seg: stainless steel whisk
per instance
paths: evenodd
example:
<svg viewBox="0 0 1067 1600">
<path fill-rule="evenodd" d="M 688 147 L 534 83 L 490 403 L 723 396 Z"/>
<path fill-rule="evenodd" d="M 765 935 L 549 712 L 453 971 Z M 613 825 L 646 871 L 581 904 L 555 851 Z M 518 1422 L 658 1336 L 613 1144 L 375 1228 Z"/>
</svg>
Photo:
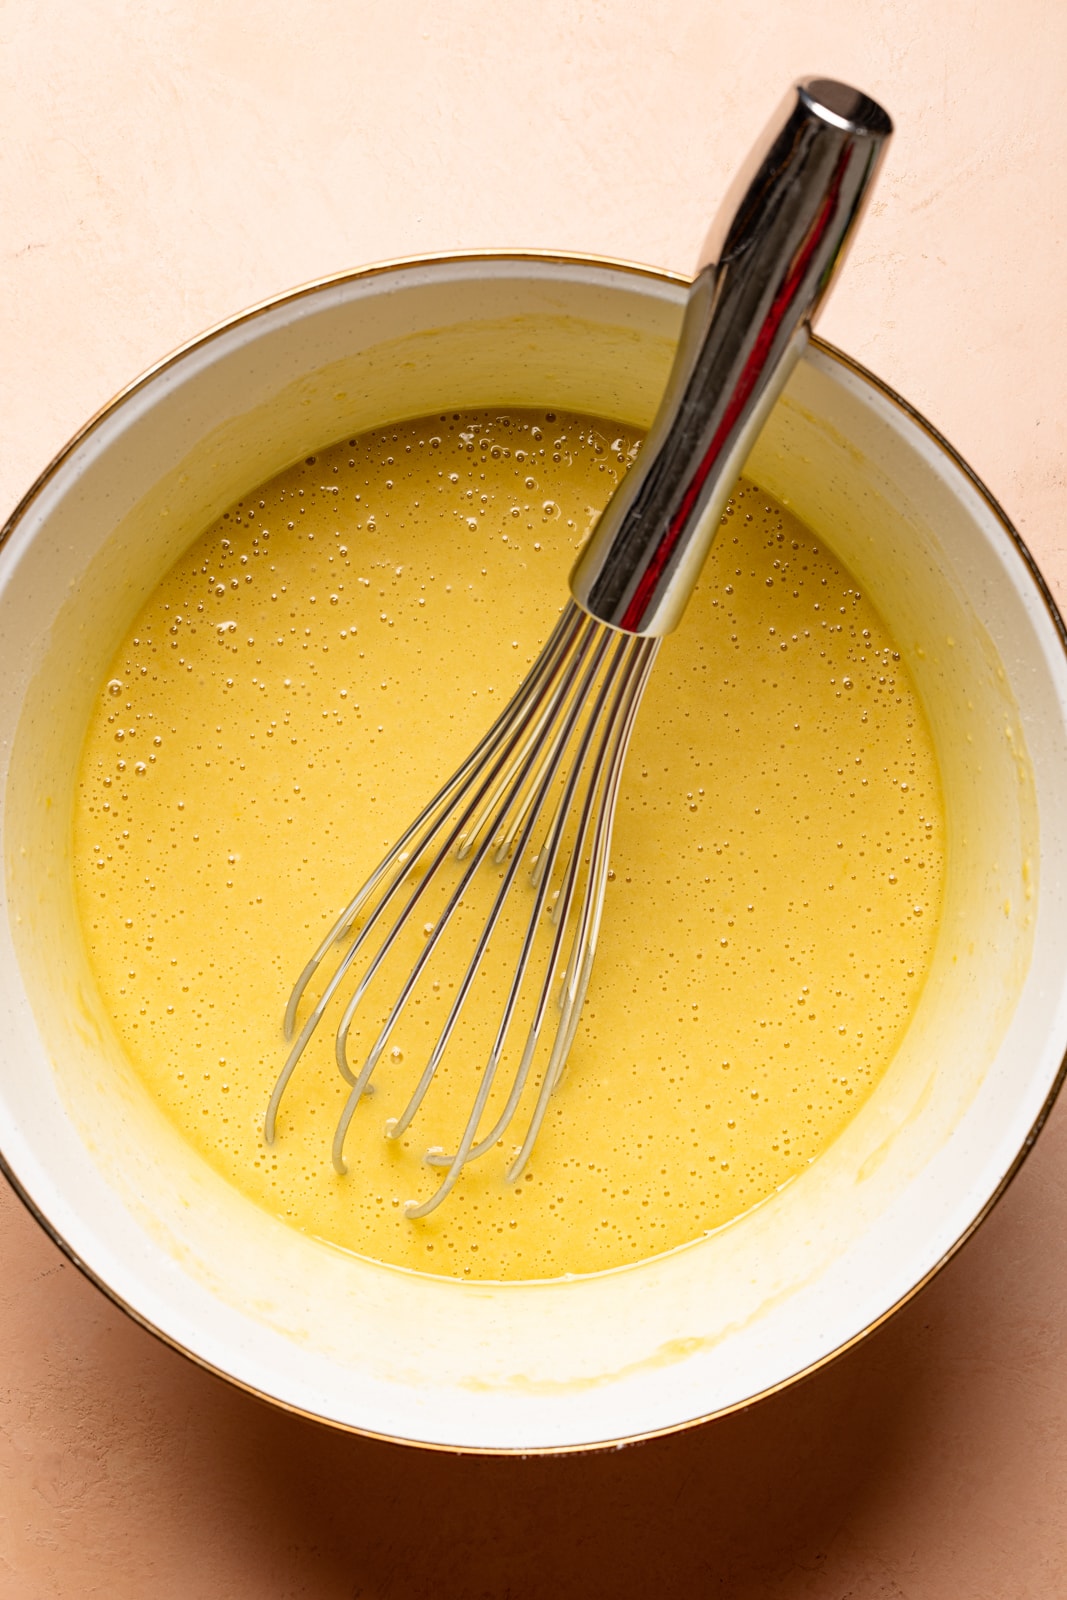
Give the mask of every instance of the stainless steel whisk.
<svg viewBox="0 0 1067 1600">
<path fill-rule="evenodd" d="M 401 1114 L 385 1123 L 386 1136 L 401 1137 L 430 1089 L 535 839 L 540 840 L 529 877 L 532 894 L 499 1024 L 460 1139 L 451 1154 L 432 1146 L 424 1159 L 446 1173 L 430 1198 L 404 1207 L 411 1219 L 428 1216 L 451 1191 L 465 1166 L 500 1142 L 517 1112 L 540 1055 L 548 1050 L 523 1138 L 506 1176 L 518 1178 L 529 1158 L 573 1041 L 590 979 L 608 879 L 611 834 L 626 752 L 638 708 L 663 635 L 676 627 L 696 583 L 732 487 L 756 436 L 800 354 L 871 188 L 893 125 L 882 107 L 855 89 L 830 80 L 808 77 L 794 86 L 757 143 L 710 230 L 687 301 L 679 345 L 662 402 L 640 455 L 611 498 L 570 575 L 572 598 L 518 690 L 482 741 L 418 816 L 347 905 L 300 975 L 285 1011 L 285 1034 L 292 1040 L 304 995 L 333 946 L 349 943 L 300 1028 L 274 1088 L 265 1119 L 265 1140 L 273 1143 L 281 1098 L 312 1034 L 351 973 L 359 975 L 337 1027 L 334 1055 L 349 1092 L 333 1138 L 333 1162 L 341 1173 L 349 1124 L 406 1007 L 424 979 L 487 860 L 502 868 L 501 881 L 428 1061 Z M 446 902 L 423 927 L 424 941 L 359 1071 L 347 1059 L 352 1021 L 378 974 L 429 905 L 435 888 Z M 504 1101 L 483 1133 L 482 1125 L 526 985 L 541 962 L 526 1038 Z M 557 1013 L 550 1047 L 546 1027 L 551 1010 Z"/>
</svg>

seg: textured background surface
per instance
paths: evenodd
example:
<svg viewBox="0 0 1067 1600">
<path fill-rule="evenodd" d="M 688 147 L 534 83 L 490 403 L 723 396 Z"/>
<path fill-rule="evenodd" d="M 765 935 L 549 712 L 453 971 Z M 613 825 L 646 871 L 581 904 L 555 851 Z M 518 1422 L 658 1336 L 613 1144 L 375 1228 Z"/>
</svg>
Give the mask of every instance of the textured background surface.
<svg viewBox="0 0 1067 1600">
<path fill-rule="evenodd" d="M 72 430 L 142 368 L 210 323 L 310 276 L 406 253 L 501 245 L 586 250 L 687 270 L 729 173 L 792 76 L 813 70 L 854 80 L 889 105 L 899 129 L 879 198 L 820 329 L 912 400 L 947 434 L 1011 512 L 1064 602 L 1067 598 L 1065 345 L 1062 283 L 1067 227 L 1067 121 L 1058 92 L 1067 50 L 1067 10 L 1055 0 L 736 0 L 450 0 L 302 0 L 5 0 L 0 9 L 0 81 L 6 128 L 0 179 L 0 505 L 5 513 Z M 454 1460 L 337 1436 L 271 1412 L 192 1368 L 127 1321 L 69 1267 L 6 1190 L 0 1192 L 0 1599 L 228 1600 L 703 1595 L 759 1600 L 1049 1600 L 1065 1592 L 1067 1465 L 1067 1105 L 1062 1105 L 1005 1201 L 959 1259 L 884 1330 L 827 1372 L 743 1416 L 610 1456 L 556 1461 Z"/>
</svg>

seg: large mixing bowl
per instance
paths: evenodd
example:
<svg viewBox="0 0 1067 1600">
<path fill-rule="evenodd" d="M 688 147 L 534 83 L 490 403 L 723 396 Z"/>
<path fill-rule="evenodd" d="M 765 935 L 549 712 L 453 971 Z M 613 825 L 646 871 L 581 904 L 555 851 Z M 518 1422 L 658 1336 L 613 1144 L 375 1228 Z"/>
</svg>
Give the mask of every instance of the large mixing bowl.
<svg viewBox="0 0 1067 1600">
<path fill-rule="evenodd" d="M 1024 1157 L 1059 1085 L 1067 1040 L 1067 664 L 1063 627 L 1041 578 L 1007 520 L 947 444 L 907 406 L 826 345 L 812 345 L 760 438 L 748 472 L 810 524 L 850 567 L 890 625 L 926 708 L 939 759 L 948 824 L 947 887 L 933 965 L 917 1013 L 888 1072 L 840 1138 L 799 1179 L 731 1227 L 656 1260 L 590 1278 L 515 1285 L 440 1281 L 348 1256 L 275 1220 L 229 1187 L 173 1130 L 128 1066 L 94 988 L 76 921 L 70 858 L 74 778 L 91 702 L 122 632 L 168 565 L 233 499 L 323 443 L 382 422 L 459 406 L 554 405 L 647 425 L 657 404 L 682 311 L 684 284 L 661 274 L 581 260 L 497 256 L 413 262 L 333 279 L 244 314 L 164 362 L 92 421 L 43 475 L 9 522 L 0 554 L 0 700 L 5 878 L 0 924 L 0 1143 L 10 1179 L 67 1254 L 135 1318 L 206 1367 L 283 1406 L 349 1429 L 433 1445 L 509 1452 L 582 1448 L 666 1431 L 747 1403 L 823 1363 L 871 1329 L 929 1278 L 984 1216 Z"/>
</svg>

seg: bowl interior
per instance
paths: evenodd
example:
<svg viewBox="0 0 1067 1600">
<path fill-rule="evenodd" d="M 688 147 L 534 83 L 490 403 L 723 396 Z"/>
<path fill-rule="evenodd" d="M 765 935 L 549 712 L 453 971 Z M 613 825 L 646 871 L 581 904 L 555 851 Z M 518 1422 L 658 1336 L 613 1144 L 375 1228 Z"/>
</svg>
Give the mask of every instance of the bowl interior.
<svg viewBox="0 0 1067 1600">
<path fill-rule="evenodd" d="M 601 1277 L 537 1284 L 464 1284 L 426 1278 L 344 1255 L 275 1221 L 227 1186 L 168 1125 L 128 1067 L 93 988 L 75 917 L 70 862 L 72 786 L 91 701 L 121 632 L 175 556 L 237 496 L 315 448 L 348 432 L 450 406 L 557 405 L 647 426 L 664 385 L 685 287 L 655 274 L 576 261 L 484 258 L 421 263 L 328 282 L 252 313 L 204 338 L 139 382 L 76 441 L 19 508 L 0 554 L 0 747 L 3 753 L 5 887 L 0 924 L 0 1144 L 14 1181 L 65 1246 L 132 1313 L 203 1363 L 277 1402 L 342 1426 L 436 1445 L 500 1450 L 571 1449 L 655 1432 L 744 1403 L 830 1357 L 904 1299 L 963 1238 L 1011 1172 L 1056 1085 L 1067 1042 L 1063 924 L 1067 886 L 1067 666 L 1058 619 L 1008 527 L 970 475 L 908 410 L 826 347 L 812 346 L 761 436 L 747 470 L 841 555 L 888 621 L 926 707 L 940 762 L 948 826 L 947 891 L 932 970 L 914 1021 L 888 1073 L 838 1141 L 802 1177 L 735 1225 L 671 1255 Z"/>
</svg>

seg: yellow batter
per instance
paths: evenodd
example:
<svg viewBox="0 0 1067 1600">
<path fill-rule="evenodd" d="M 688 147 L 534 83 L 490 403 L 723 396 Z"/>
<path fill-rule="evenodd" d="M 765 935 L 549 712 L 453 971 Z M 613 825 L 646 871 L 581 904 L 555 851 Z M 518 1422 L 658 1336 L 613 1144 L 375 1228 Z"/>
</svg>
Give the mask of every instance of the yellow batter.
<svg viewBox="0 0 1067 1600">
<path fill-rule="evenodd" d="M 285 1053 L 280 1024 L 291 983 L 339 909 L 411 816 L 480 736 L 535 655 L 557 616 L 574 553 L 638 446 L 638 436 L 613 424 L 570 415 L 514 412 L 440 415 L 341 442 L 267 483 L 208 529 L 159 584 L 118 649 L 87 734 L 75 814 L 75 873 L 86 941 L 102 994 L 124 1046 L 160 1105 L 210 1162 L 271 1212 L 344 1248 L 416 1270 L 476 1278 L 531 1278 L 609 1269 L 679 1245 L 727 1222 L 793 1178 L 831 1142 L 889 1063 L 920 993 L 935 937 L 943 868 L 943 829 L 935 755 L 914 689 L 876 610 L 817 538 L 752 484 L 738 488 L 683 626 L 663 646 L 640 714 L 619 809 L 599 956 L 578 1039 L 524 1179 L 508 1187 L 501 1176 L 515 1141 L 468 1170 L 443 1208 L 420 1224 L 403 1217 L 403 1200 L 427 1195 L 438 1180 L 420 1161 L 427 1144 L 448 1144 L 471 1102 L 474 1062 L 447 1071 L 401 1145 L 380 1137 L 382 1123 L 401 1109 L 424 1061 L 417 1014 L 378 1073 L 379 1093 L 359 1107 L 348 1138 L 349 1177 L 333 1173 L 328 1144 L 347 1091 L 332 1061 L 332 1029 L 321 1029 L 291 1084 L 272 1149 L 262 1143 L 263 1109 Z"/>
</svg>

